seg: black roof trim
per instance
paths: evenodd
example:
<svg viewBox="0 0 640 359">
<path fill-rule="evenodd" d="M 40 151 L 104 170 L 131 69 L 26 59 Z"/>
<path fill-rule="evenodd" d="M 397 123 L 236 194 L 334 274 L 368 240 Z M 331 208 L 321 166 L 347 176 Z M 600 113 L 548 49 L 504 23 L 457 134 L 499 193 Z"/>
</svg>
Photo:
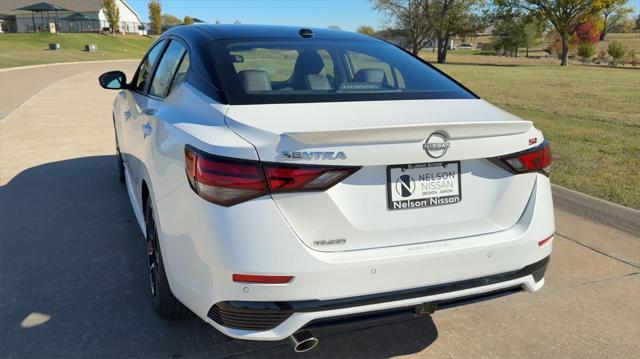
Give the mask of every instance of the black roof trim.
<svg viewBox="0 0 640 359">
<path fill-rule="evenodd" d="M 244 39 L 285 39 L 289 38 L 294 39 L 300 39 L 300 33 L 301 29 L 312 30 L 314 39 L 337 39 L 367 41 L 380 41 L 371 37 L 353 32 L 321 28 L 311 28 L 303 26 L 282 26 L 260 25 L 230 24 L 196 24 L 191 26 L 197 27 L 210 35 L 213 40 Z M 179 29 L 179 26 L 173 29 Z"/>
</svg>

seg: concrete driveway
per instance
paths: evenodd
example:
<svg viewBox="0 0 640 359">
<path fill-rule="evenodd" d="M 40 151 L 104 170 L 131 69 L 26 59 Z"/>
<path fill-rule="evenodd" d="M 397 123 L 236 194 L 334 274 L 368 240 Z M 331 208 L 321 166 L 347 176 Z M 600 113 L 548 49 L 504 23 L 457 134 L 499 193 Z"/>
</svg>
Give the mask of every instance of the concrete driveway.
<svg viewBox="0 0 640 359">
<path fill-rule="evenodd" d="M 194 316 L 175 322 L 162 321 L 154 313 L 147 293 L 145 246 L 136 224 L 123 186 L 117 182 L 110 106 L 116 93 L 99 89 L 97 75 L 110 68 L 132 70 L 135 63 L 121 63 L 85 65 L 65 70 L 67 75 L 42 88 L 29 88 L 28 83 L 39 80 L 34 70 L 17 70 L 10 76 L 23 93 L 38 92 L 6 115 L 0 124 L 0 356 L 20 358 L 70 357 L 93 358 L 152 357 L 156 358 L 289 357 L 295 356 L 287 342 L 242 342 L 226 338 Z M 558 210 L 556 214 L 558 231 L 545 288 L 536 295 L 519 294 L 469 306 L 437 312 L 432 318 L 425 318 L 356 331 L 338 331 L 321 337 L 319 348 L 298 357 L 347 357 L 380 358 L 402 356 L 421 358 L 468 358 L 501 357 L 551 358 L 562 357 L 591 358 L 614 357 L 639 358 L 640 352 L 640 237 Z M 0 74 L 3 82 L 10 77 Z"/>
</svg>

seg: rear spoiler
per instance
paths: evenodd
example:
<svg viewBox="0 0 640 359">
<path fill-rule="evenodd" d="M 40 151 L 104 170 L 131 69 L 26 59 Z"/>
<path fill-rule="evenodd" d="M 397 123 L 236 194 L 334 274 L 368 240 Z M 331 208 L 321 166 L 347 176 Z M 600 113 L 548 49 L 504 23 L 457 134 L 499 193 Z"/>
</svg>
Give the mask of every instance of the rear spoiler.
<svg viewBox="0 0 640 359">
<path fill-rule="evenodd" d="M 492 137 L 514 135 L 528 132 L 532 127 L 532 121 L 516 121 L 476 122 L 462 122 L 394 126 L 372 127 L 324 131 L 296 132 L 284 132 L 282 136 L 288 137 L 300 143 L 311 145 L 339 145 L 358 144 L 412 142 L 422 141 L 430 134 L 434 132 L 442 132 L 450 139 L 463 139 Z"/>
</svg>

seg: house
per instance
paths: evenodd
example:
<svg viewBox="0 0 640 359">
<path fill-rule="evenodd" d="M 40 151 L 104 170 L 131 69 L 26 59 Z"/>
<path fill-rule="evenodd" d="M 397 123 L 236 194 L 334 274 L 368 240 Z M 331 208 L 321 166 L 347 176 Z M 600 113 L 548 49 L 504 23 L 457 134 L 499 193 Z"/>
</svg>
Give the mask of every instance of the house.
<svg viewBox="0 0 640 359">
<path fill-rule="evenodd" d="M 0 0 L 0 19 L 11 19 L 13 24 L 4 26 L 3 30 L 14 32 L 31 32 L 48 31 L 50 24 L 54 24 L 57 32 L 99 32 L 110 27 L 103 10 L 103 0 L 51 0 L 46 3 L 41 3 L 36 0 Z M 120 21 L 117 31 L 124 33 L 132 33 L 146 36 L 146 30 L 138 13 L 124 0 L 115 0 L 120 13 Z M 44 5 L 51 5 L 64 10 L 56 11 L 40 11 L 36 12 L 17 9 L 34 5 Z"/>
</svg>

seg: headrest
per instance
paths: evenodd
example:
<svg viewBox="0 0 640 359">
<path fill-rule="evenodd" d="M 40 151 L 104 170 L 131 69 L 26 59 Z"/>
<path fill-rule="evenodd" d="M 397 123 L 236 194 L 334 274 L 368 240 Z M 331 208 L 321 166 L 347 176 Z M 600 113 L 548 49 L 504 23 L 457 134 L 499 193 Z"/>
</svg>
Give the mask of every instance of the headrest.
<svg viewBox="0 0 640 359">
<path fill-rule="evenodd" d="M 333 88 L 332 87 L 327 76 L 323 75 L 307 75 L 307 80 L 308 88 L 311 90 L 330 90 Z"/>
<path fill-rule="evenodd" d="M 299 76 L 299 77 L 311 74 L 319 74 L 324 67 L 324 63 L 320 55 L 315 51 L 311 50 L 307 50 L 300 53 L 296 61 L 294 69 L 294 76 Z"/>
<path fill-rule="evenodd" d="M 382 69 L 374 68 L 366 68 L 360 70 L 354 75 L 353 82 L 360 82 L 381 83 L 386 82 L 385 74 Z"/>
<path fill-rule="evenodd" d="M 270 79 L 268 74 L 266 71 L 258 70 L 242 70 L 238 75 L 245 92 L 271 91 L 272 89 Z"/>
</svg>

